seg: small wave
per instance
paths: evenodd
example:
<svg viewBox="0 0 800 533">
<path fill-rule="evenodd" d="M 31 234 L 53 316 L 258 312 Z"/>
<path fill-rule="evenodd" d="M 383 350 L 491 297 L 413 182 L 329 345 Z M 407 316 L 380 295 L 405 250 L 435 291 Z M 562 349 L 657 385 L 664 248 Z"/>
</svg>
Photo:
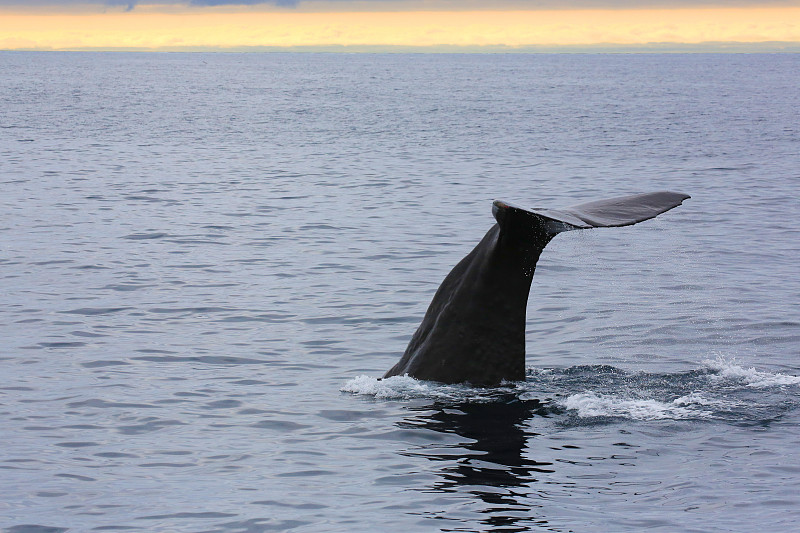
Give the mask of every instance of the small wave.
<svg viewBox="0 0 800 533">
<path fill-rule="evenodd" d="M 672 403 L 676 405 L 683 405 L 687 406 L 696 405 L 707 406 L 719 408 L 729 408 L 738 405 L 736 401 L 713 399 L 707 398 L 699 392 L 692 392 L 692 393 L 682 396 L 672 401 Z"/>
<path fill-rule="evenodd" d="M 349 381 L 341 387 L 339 391 L 363 395 L 373 396 L 379 399 L 407 399 L 437 396 L 442 393 L 438 391 L 441 386 L 420 381 L 408 376 L 395 376 L 383 379 L 379 379 L 364 375 L 360 375 Z"/>
<path fill-rule="evenodd" d="M 360 375 L 341 386 L 340 391 L 363 395 L 372 396 L 378 399 L 398 399 L 402 400 L 419 399 L 429 399 L 441 401 L 489 401 L 507 389 L 503 388 L 493 389 L 484 389 L 476 388 L 465 385 L 446 385 L 434 382 L 422 381 L 406 375 L 381 379 Z"/>
<path fill-rule="evenodd" d="M 694 394 L 684 396 L 669 402 L 663 402 L 653 399 L 628 399 L 610 395 L 603 395 L 592 392 L 586 392 L 572 395 L 560 402 L 565 409 L 577 411 L 578 416 L 582 418 L 603 417 L 616 417 L 640 420 L 679 419 L 688 419 L 707 418 L 711 416 L 710 412 L 693 407 L 695 405 L 702 405 L 708 402 L 698 395 Z"/>
<path fill-rule="evenodd" d="M 797 385 L 800 385 L 800 376 L 794 376 L 786 374 L 768 372 L 757 370 L 753 367 L 746 368 L 735 364 L 735 360 L 729 360 L 719 357 L 714 360 L 706 360 L 702 363 L 718 373 L 714 376 L 717 379 L 731 380 L 743 383 L 749 387 L 758 388 L 762 388 Z"/>
<path fill-rule="evenodd" d="M 148 240 L 159 239 L 170 236 L 168 233 L 158 232 L 152 232 L 148 233 L 135 233 L 123 236 L 122 239 L 135 240 Z M 133 197 L 129 199 L 134 199 Z"/>
</svg>

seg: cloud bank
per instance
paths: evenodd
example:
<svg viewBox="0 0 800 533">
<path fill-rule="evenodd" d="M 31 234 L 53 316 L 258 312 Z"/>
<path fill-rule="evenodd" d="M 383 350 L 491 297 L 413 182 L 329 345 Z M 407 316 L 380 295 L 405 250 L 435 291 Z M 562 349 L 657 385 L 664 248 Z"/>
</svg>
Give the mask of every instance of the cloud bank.
<svg viewBox="0 0 800 533">
<path fill-rule="evenodd" d="M 96 49 L 157 50 L 290 48 L 295 47 L 427 47 L 431 49 L 475 48 L 513 50 L 528 47 L 610 45 L 640 46 L 656 43 L 764 43 L 769 42 L 800 43 L 800 7 L 743 9 L 729 8 L 648 10 L 644 9 L 606 10 L 382 12 L 304 12 L 295 10 L 269 11 L 210 11 L 200 8 L 187 8 L 169 13 L 140 10 L 90 14 L 44 15 L 5 15 L 0 18 L 0 49 L 77 50 Z"/>
<path fill-rule="evenodd" d="M 669 7 L 646 7 L 641 1 L 630 7 L 631 0 L 571 0 L 569 6 L 549 0 L 342 0 L 0 0 L 0 50 L 240 50 L 293 49 L 333 50 L 343 48 L 374 51 L 398 49 L 511 51 L 543 47 L 630 46 L 648 49 L 670 43 L 695 46 L 714 42 L 718 48 L 733 43 L 756 43 L 760 52 L 769 44 L 771 51 L 796 51 L 800 41 L 800 4 L 800 0 L 781 6 L 752 3 L 744 6 L 709 6 L 686 0 L 656 0 L 661 3 L 671 1 Z M 720 0 L 739 5 L 743 0 Z"/>
</svg>

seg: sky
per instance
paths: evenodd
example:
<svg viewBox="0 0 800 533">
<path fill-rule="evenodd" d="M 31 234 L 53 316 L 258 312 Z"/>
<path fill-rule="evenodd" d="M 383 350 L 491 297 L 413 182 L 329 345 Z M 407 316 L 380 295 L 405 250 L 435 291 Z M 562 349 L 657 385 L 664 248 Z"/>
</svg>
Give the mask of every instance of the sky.
<svg viewBox="0 0 800 533">
<path fill-rule="evenodd" d="M 699 51 L 731 47 L 737 51 L 787 50 L 800 51 L 800 0 L 499 0 L 43 0 L 0 0 L 0 50 L 216 50 L 305 49 L 335 50 L 414 49 L 437 51 L 516 51 L 560 49 L 663 49 L 667 45 L 690 46 Z"/>
</svg>

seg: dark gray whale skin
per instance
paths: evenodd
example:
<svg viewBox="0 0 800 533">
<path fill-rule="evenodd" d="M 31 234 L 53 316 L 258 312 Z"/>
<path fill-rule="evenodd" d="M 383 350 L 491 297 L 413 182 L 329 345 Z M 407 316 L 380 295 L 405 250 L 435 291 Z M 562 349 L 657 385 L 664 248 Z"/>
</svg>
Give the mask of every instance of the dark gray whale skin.
<svg viewBox="0 0 800 533">
<path fill-rule="evenodd" d="M 536 265 L 541 253 L 553 237 L 561 232 L 570 230 L 631 225 L 654 217 L 681 204 L 689 195 L 663 191 L 591 202 L 563 209 L 524 209 L 502 201 L 494 201 L 493 213 L 497 221 L 474 249 L 453 268 L 436 292 L 422 321 L 399 362 L 385 374 L 384 378 L 405 374 L 418 379 L 449 383 L 467 383 L 477 386 L 497 386 L 503 381 L 520 381 L 525 379 L 525 333 L 527 301 Z"/>
</svg>

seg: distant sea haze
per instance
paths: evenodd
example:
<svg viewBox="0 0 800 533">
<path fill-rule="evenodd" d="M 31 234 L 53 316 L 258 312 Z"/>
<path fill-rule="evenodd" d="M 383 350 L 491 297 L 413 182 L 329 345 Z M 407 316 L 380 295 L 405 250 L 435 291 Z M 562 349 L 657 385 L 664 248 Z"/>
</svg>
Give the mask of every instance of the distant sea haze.
<svg viewBox="0 0 800 533">
<path fill-rule="evenodd" d="M 1 529 L 14 532 L 137 530 L 187 532 L 516 531 L 794 531 L 800 521 L 798 440 L 800 432 L 798 179 L 800 55 L 792 54 L 209 54 L 0 52 L 0 205 L 0 373 Z M 602 197 L 670 189 L 692 195 L 681 207 L 633 227 L 573 231 L 556 237 L 539 259 L 527 310 L 526 379 L 491 389 L 424 382 L 403 375 L 378 380 L 398 360 L 444 276 L 489 229 L 494 198 L 529 207 L 558 208 Z"/>
</svg>

